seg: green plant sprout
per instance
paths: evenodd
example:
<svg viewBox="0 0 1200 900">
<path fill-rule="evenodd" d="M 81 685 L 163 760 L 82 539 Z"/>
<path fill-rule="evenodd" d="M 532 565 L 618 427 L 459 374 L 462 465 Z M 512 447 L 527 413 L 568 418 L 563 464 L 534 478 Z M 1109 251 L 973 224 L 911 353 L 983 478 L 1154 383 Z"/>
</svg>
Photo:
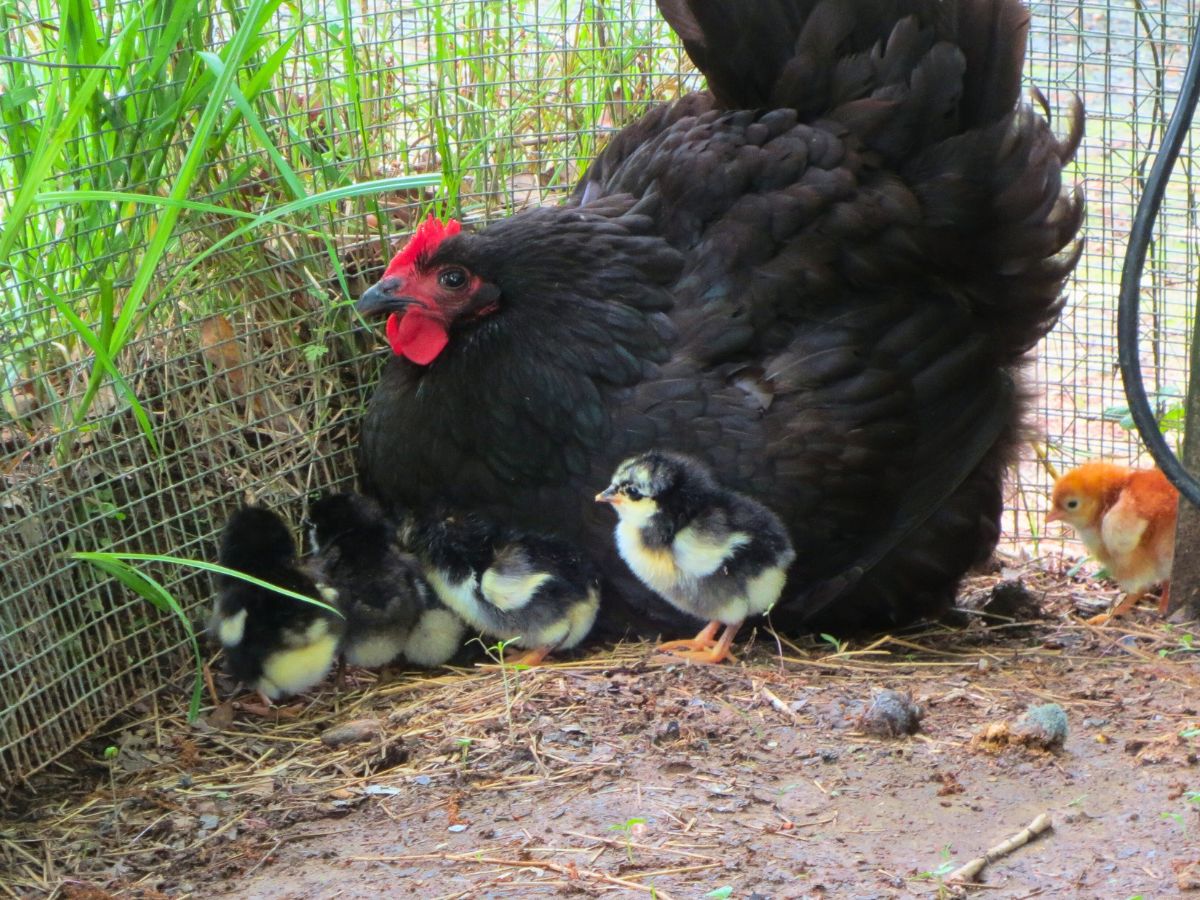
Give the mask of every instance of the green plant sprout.
<svg viewBox="0 0 1200 900">
<path fill-rule="evenodd" d="M 519 635 L 507 640 L 499 640 L 493 645 L 487 645 L 479 638 L 473 638 L 472 641 L 479 643 L 489 657 L 500 667 L 503 686 L 505 694 L 506 718 L 511 737 L 513 729 L 512 711 L 519 685 L 519 671 L 529 667 L 522 664 L 505 663 L 505 652 L 507 647 L 520 639 Z"/>
<path fill-rule="evenodd" d="M 628 818 L 625 822 L 608 826 L 609 830 L 618 831 L 624 834 L 627 861 L 631 864 L 633 863 L 633 857 L 632 840 L 635 829 L 646 824 L 646 820 L 640 817 Z"/>
<path fill-rule="evenodd" d="M 834 655 L 840 655 L 844 653 L 848 645 L 848 642 L 839 640 L 833 635 L 826 633 L 821 633 L 819 636 L 821 640 L 829 644 L 834 649 Z"/>
<path fill-rule="evenodd" d="M 950 896 L 949 891 L 944 882 L 945 876 L 954 871 L 955 867 L 950 846 L 948 844 L 943 846 L 939 852 L 942 861 L 936 868 L 918 873 L 915 877 L 920 880 L 937 881 L 937 895 L 940 900 Z"/>
</svg>

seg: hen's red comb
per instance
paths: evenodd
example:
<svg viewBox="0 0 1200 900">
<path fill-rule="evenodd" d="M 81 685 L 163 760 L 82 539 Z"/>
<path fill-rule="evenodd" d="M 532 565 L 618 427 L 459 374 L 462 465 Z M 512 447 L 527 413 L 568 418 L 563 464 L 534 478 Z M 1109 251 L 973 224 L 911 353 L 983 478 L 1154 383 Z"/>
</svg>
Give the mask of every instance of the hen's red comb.
<svg viewBox="0 0 1200 900">
<path fill-rule="evenodd" d="M 391 261 L 384 273 L 385 278 L 411 267 L 419 256 L 433 250 L 446 238 L 458 234 L 461 230 L 461 225 L 457 220 L 451 219 L 443 223 L 431 214 L 419 225 L 410 239 Z"/>
</svg>

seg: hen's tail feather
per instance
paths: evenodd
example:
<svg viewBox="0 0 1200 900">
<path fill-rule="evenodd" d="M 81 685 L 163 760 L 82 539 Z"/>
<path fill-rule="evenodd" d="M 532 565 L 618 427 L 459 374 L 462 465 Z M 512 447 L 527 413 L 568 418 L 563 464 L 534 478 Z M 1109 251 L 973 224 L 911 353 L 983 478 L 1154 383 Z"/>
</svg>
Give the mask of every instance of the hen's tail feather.
<svg viewBox="0 0 1200 900">
<path fill-rule="evenodd" d="M 1029 14 L 1017 0 L 702 0 L 659 0 L 659 8 L 681 39 L 691 59 L 704 74 L 719 105 L 732 109 L 794 108 L 803 116 L 818 116 L 850 103 L 904 108 L 906 125 L 935 139 L 938 131 L 971 129 L 1001 119 L 1017 105 Z"/>
</svg>

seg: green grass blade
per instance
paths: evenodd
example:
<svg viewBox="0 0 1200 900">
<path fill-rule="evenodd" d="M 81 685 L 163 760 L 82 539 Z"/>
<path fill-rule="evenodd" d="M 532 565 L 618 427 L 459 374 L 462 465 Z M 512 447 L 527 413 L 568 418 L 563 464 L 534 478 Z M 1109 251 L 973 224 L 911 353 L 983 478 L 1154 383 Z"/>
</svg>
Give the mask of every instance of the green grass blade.
<svg viewBox="0 0 1200 900">
<path fill-rule="evenodd" d="M 192 257 L 174 273 L 162 288 L 162 292 L 166 293 L 209 257 L 258 228 L 294 214 L 325 203 L 335 203 L 345 199 L 380 192 L 405 190 L 422 187 L 439 186 L 442 180 L 439 174 L 401 176 L 349 185 L 310 195 L 305 198 L 287 203 L 259 215 L 253 220 L 231 231 Z"/>
<path fill-rule="evenodd" d="M 202 697 L 203 675 L 203 658 L 195 629 L 182 606 L 166 588 L 154 578 L 117 559 L 98 554 L 95 558 L 86 558 L 90 563 L 119 581 L 161 611 L 172 613 L 182 623 L 192 647 L 196 669 L 189 706 L 188 721 L 195 721 L 199 715 Z"/>
<path fill-rule="evenodd" d="M 168 196 L 177 200 L 186 199 L 208 154 L 208 141 L 224 108 L 235 74 L 247 57 L 250 45 L 258 37 L 257 24 L 265 12 L 276 10 L 283 0 L 251 0 L 245 19 L 225 49 L 227 66 L 216 78 Z M 122 346 L 140 308 L 170 242 L 181 211 L 176 205 L 164 208 L 140 263 L 113 330 L 110 352 Z M 0 257 L 4 250 L 0 244 Z"/>
<path fill-rule="evenodd" d="M 81 551 L 70 554 L 71 558 L 92 561 L 100 559 L 124 561 L 142 561 L 168 563 L 207 571 L 236 578 L 266 589 L 287 597 L 305 602 L 341 616 L 340 610 L 322 601 L 279 586 L 239 571 L 206 561 L 165 555 L 101 551 Z"/>
<path fill-rule="evenodd" d="M 234 100 L 235 106 L 244 118 L 259 141 L 261 149 L 269 156 L 288 188 L 294 199 L 307 196 L 307 192 L 298 176 L 279 151 L 276 144 L 267 133 L 260 119 L 238 86 L 235 80 L 231 80 L 228 88 L 230 97 Z M 202 51 L 198 55 L 219 80 L 225 74 L 226 65 L 216 53 Z"/>
<path fill-rule="evenodd" d="M 135 392 L 110 355 L 107 346 L 56 292 L 49 291 L 48 295 L 59 312 L 69 323 L 76 333 L 94 353 L 97 363 L 113 380 L 119 394 L 128 402 L 133 413 L 154 452 L 158 453 L 159 447 L 153 431 L 153 427 L 145 410 L 138 399 Z"/>
<path fill-rule="evenodd" d="M 26 171 L 21 188 L 6 215 L 3 227 L 0 231 L 0 259 L 9 259 L 38 189 L 47 176 L 80 122 L 89 112 L 100 83 L 108 73 L 108 69 L 93 69 L 88 75 L 73 98 L 63 119 L 53 131 L 45 129 Z M 122 37 L 139 26 L 143 14 L 155 5 L 150 2 L 135 10 L 122 30 Z M 97 60 L 98 65 L 108 65 L 118 52 L 121 43 L 115 41 Z M 48 108 L 56 101 L 56 95 L 52 94 L 47 101 Z M 52 78 L 51 91 L 60 83 Z"/>
</svg>

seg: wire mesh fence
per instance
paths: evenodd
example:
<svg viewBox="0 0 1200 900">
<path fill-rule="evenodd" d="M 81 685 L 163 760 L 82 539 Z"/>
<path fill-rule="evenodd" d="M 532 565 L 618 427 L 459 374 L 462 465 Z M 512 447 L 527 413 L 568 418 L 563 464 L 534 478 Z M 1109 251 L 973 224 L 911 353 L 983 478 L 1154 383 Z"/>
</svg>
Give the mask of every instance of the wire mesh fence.
<svg viewBox="0 0 1200 900">
<path fill-rule="evenodd" d="M 322 4 L 254 0 L 246 5 L 117 4 L 94 14 L 76 4 L 50 22 L 33 6 L 13 5 L 3 35 L 0 154 L 4 304 L 0 312 L 0 590 L 0 783 L 25 778 L 189 666 L 188 636 L 178 619 L 70 554 L 101 550 L 213 559 L 217 529 L 234 506 L 252 497 L 297 519 L 306 493 L 350 483 L 356 421 L 379 359 L 348 306 L 388 255 L 390 235 L 403 235 L 427 208 L 477 222 L 527 205 L 559 201 L 609 134 L 650 106 L 701 84 L 648 0 L 459 0 L 383 8 L 370 2 Z M 1099 455 L 1130 459 L 1137 443 L 1123 426 L 1113 321 L 1120 265 L 1128 226 L 1184 65 L 1195 2 L 1034 3 L 1029 77 L 1058 101 L 1077 90 L 1089 109 L 1089 126 L 1076 168 L 1089 200 L 1088 241 L 1063 323 L 1041 349 L 1032 374 L 1034 416 L 1056 467 Z M 1185 158 L 1169 192 L 1146 276 L 1146 374 L 1170 426 L 1185 383 L 1196 229 L 1190 161 Z M 1006 541 L 1036 551 L 1049 474 L 1031 452 L 1012 483 Z M 210 577 L 185 566 L 146 563 L 139 569 L 163 585 L 197 622 L 210 601 Z M 437 175 L 439 187 L 402 183 L 356 196 L 348 187 L 368 179 Z"/>
<path fill-rule="evenodd" d="M 1032 3 L 1034 23 L 1027 69 L 1032 84 L 1079 93 L 1088 111 L 1087 132 L 1073 168 L 1087 195 L 1086 249 L 1069 288 L 1068 305 L 1059 325 L 1040 347 L 1033 371 L 1034 421 L 1045 442 L 1044 450 L 1054 470 L 1098 457 L 1135 462 L 1142 454 L 1128 414 L 1117 366 L 1116 311 L 1123 258 L 1131 220 L 1179 88 L 1196 19 L 1196 3 L 1166 0 L 1155 3 Z M 1143 280 L 1141 357 L 1147 385 L 1164 431 L 1181 440 L 1190 330 L 1196 305 L 1196 185 L 1189 138 L 1163 201 Z M 1032 454 L 1012 483 L 1006 532 L 1009 541 L 1037 553 L 1050 476 Z"/>
</svg>

